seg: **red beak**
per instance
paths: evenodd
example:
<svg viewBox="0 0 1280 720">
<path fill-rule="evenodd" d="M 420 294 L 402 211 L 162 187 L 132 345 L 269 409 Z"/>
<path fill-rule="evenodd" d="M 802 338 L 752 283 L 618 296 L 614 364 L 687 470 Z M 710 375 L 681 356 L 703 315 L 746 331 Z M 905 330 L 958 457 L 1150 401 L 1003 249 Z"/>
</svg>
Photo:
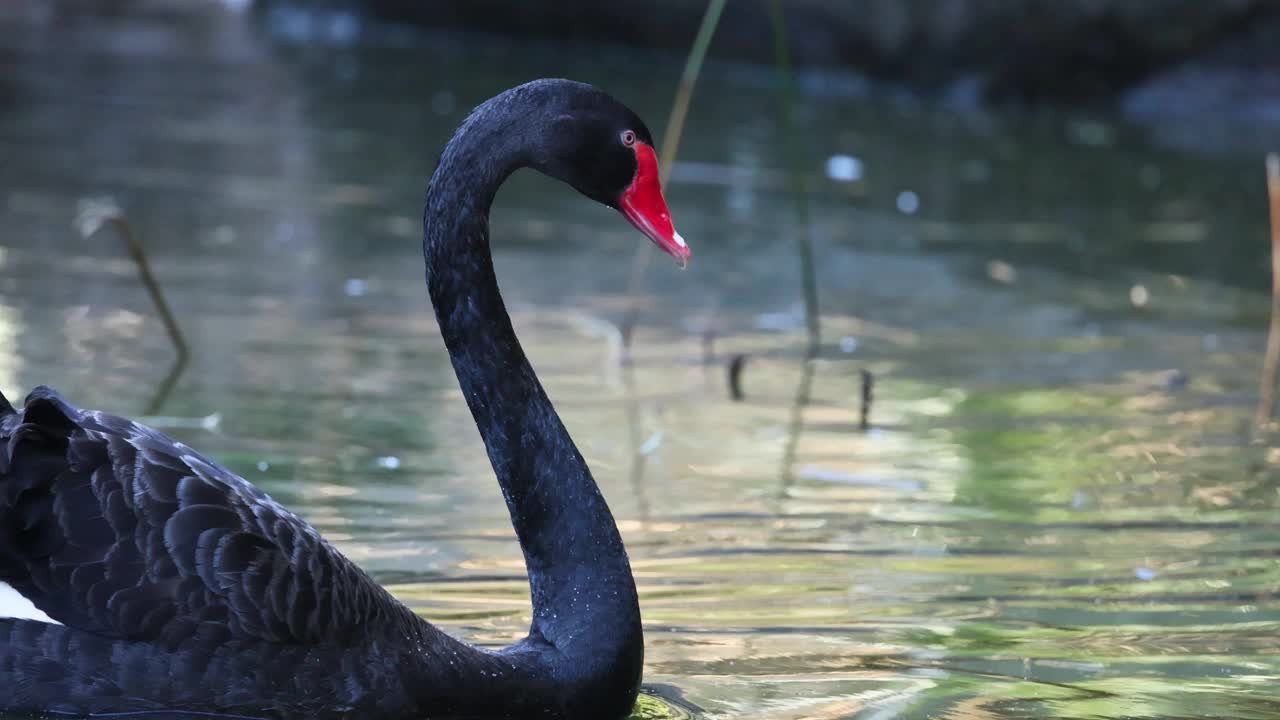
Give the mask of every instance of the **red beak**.
<svg viewBox="0 0 1280 720">
<path fill-rule="evenodd" d="M 674 229 L 666 202 L 662 194 L 656 155 L 652 147 L 644 143 L 637 142 L 634 146 L 637 160 L 637 172 L 632 182 L 621 194 L 620 209 L 628 221 L 677 261 L 682 268 L 688 264 L 692 253 L 683 238 Z"/>
</svg>

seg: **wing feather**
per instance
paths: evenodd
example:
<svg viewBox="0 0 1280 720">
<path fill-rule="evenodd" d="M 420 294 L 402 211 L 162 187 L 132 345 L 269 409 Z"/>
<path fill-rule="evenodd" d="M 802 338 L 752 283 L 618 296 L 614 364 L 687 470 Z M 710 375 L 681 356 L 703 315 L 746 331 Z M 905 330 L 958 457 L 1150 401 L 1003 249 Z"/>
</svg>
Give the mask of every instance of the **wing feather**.
<svg viewBox="0 0 1280 720">
<path fill-rule="evenodd" d="M 413 616 L 319 536 L 315 530 L 246 481 L 156 430 L 102 412 L 78 410 L 48 388 L 37 388 L 20 410 L 0 408 L 0 577 L 54 619 L 66 625 L 110 637 L 153 642 L 169 646 L 224 637 L 285 644 L 353 641 L 379 629 L 398 630 Z"/>
</svg>

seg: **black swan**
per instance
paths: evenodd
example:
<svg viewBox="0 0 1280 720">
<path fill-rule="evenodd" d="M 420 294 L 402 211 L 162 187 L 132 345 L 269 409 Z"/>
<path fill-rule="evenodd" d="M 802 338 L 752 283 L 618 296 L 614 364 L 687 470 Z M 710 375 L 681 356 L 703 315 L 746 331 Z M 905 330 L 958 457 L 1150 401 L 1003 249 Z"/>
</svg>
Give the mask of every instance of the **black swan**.
<svg viewBox="0 0 1280 720">
<path fill-rule="evenodd" d="M 115 716 L 180 713 L 257 718 L 621 718 L 631 711 L 641 679 L 643 640 L 636 590 L 619 531 L 586 463 L 564 428 L 516 338 L 496 283 L 489 246 L 488 211 L 498 187 L 516 168 L 532 167 L 615 209 L 683 265 L 691 253 L 672 225 L 660 188 L 651 134 L 633 112 L 597 88 L 564 80 L 538 80 L 504 92 L 475 108 L 446 146 L 426 192 L 423 248 L 428 289 L 449 355 L 504 495 L 527 565 L 534 611 L 528 637 L 499 651 L 474 647 L 449 636 L 411 612 L 321 537 L 316 530 L 246 481 L 170 437 L 126 419 L 74 407 L 49 388 L 37 388 L 17 410 L 0 396 L 0 578 L 0 590 L 27 607 L 0 618 L 0 709 Z"/>
</svg>

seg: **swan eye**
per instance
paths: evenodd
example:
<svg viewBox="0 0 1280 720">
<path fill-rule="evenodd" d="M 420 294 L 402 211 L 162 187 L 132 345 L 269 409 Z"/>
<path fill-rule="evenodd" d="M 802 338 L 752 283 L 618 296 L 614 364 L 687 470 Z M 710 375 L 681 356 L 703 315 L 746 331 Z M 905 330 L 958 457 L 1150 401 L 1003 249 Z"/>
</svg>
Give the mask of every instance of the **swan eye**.
<svg viewBox="0 0 1280 720">
<path fill-rule="evenodd" d="M 630 130 L 626 130 L 621 133 L 621 140 L 624 145 L 630 147 L 634 145 L 636 141 L 636 134 Z"/>
</svg>

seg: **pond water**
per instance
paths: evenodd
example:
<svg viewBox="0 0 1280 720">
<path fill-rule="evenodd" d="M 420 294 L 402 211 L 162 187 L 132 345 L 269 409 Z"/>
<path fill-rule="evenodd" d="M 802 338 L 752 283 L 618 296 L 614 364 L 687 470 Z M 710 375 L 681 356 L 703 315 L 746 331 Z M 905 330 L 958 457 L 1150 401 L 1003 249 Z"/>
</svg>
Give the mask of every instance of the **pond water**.
<svg viewBox="0 0 1280 720">
<path fill-rule="evenodd" d="M 695 259 L 686 273 L 655 260 L 645 282 L 631 366 L 621 363 L 620 331 L 637 234 L 614 213 L 532 173 L 516 177 L 499 195 L 492 225 L 499 277 L 523 343 L 618 517 L 640 586 L 648 642 L 641 718 L 1272 718 L 1280 716 L 1280 451 L 1250 441 L 1268 313 L 1267 236 L 1261 153 L 1206 132 L 1203 147 L 1100 113 L 993 113 L 951 110 L 838 75 L 805 75 L 797 112 L 819 272 L 822 342 L 818 359 L 806 364 L 795 224 L 769 68 L 709 63 L 695 97 L 667 198 Z M 371 33 L 349 15 L 256 14 L 151 0 L 114 15 L 33 2 L 0 8 L 0 228 L 0 387 L 11 397 L 46 382 L 80 405 L 143 418 L 225 463 L 294 509 L 424 616 L 475 642 L 503 644 L 523 635 L 530 615 L 522 562 L 497 488 L 426 305 L 419 246 L 420 197 L 439 149 L 471 105 L 531 77 L 565 75 L 604 85 L 661 130 L 682 58 L 629 49 L 461 34 Z M 189 367 L 152 408 L 174 354 L 118 239 L 107 230 L 84 241 L 72 226 L 81 200 L 107 194 L 126 210 L 194 350 Z M 863 370 L 875 379 L 869 431 L 859 430 Z M 743 401 L 729 398 L 725 363 L 741 353 Z"/>
</svg>

